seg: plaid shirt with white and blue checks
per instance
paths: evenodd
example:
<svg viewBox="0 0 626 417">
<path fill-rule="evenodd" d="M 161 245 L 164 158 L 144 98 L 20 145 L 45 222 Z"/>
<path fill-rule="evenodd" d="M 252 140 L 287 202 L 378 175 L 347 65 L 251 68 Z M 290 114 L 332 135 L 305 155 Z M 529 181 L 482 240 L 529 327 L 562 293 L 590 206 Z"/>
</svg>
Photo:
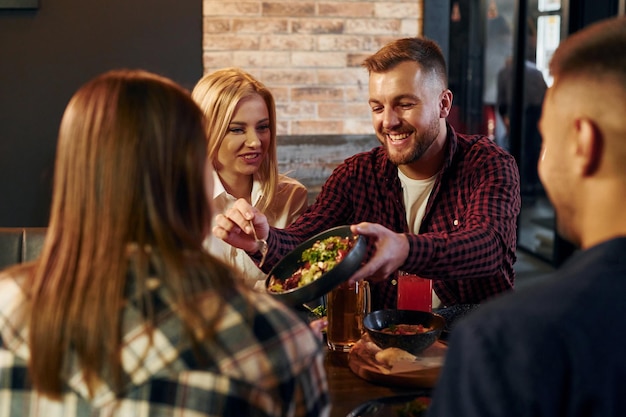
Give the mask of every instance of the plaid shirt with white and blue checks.
<svg viewBox="0 0 626 417">
<path fill-rule="evenodd" d="M 321 341 L 304 322 L 286 307 L 263 294 L 250 294 L 246 296 L 235 290 L 224 298 L 226 303 L 214 340 L 201 346 L 206 364 L 198 365 L 184 331 L 182 322 L 166 290 L 160 287 L 152 293 L 157 326 L 151 333 L 153 344 L 149 343 L 149 331 L 140 308 L 131 300 L 124 310 L 123 383 L 122 390 L 115 390 L 104 375 L 94 398 L 89 398 L 79 367 L 73 367 L 64 378 L 65 386 L 61 402 L 49 400 L 32 389 L 28 381 L 27 361 L 30 355 L 27 340 L 27 328 L 20 313 L 25 303 L 25 294 L 14 277 L 0 273 L 0 417 L 73 417 L 130 416 L 137 417 L 298 416 L 307 417 L 328 416 L 330 407 Z M 199 296 L 198 303 L 216 303 L 216 294 L 208 293 Z"/>
</svg>

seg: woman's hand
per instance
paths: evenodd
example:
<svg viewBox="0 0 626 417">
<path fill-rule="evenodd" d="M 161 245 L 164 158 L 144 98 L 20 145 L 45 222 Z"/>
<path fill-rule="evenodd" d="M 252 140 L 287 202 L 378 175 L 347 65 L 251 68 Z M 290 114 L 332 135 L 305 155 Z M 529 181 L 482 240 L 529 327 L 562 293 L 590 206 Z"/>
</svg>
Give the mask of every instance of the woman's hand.
<svg viewBox="0 0 626 417">
<path fill-rule="evenodd" d="M 269 233 L 269 224 L 266 216 L 251 205 L 244 199 L 238 199 L 234 205 L 223 213 L 219 214 L 215 217 L 215 225 L 212 231 L 214 236 L 233 246 L 244 250 L 250 253 L 255 253 L 260 249 L 255 234 L 260 239 L 266 240 Z"/>
</svg>

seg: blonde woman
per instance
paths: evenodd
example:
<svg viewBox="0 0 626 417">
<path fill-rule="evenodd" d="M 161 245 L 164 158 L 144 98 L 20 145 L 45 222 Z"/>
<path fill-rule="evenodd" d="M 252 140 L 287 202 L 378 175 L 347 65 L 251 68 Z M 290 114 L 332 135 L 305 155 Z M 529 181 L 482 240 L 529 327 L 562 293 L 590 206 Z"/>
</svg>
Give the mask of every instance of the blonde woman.
<svg viewBox="0 0 626 417">
<path fill-rule="evenodd" d="M 327 416 L 330 410 L 320 340 L 293 312 L 264 294 L 255 293 L 234 279 L 231 270 L 206 252 L 202 245 L 212 215 L 207 197 L 211 192 L 211 165 L 206 163 L 206 130 L 202 112 L 186 91 L 168 79 L 142 71 L 121 70 L 104 74 L 85 84 L 72 98 L 62 119 L 58 141 L 51 217 L 41 256 L 35 261 L 0 272 L 0 417 L 177 416 Z"/>
<path fill-rule="evenodd" d="M 276 115 L 274 97 L 265 85 L 243 70 L 236 68 L 225 68 L 204 76 L 193 89 L 192 96 L 203 110 L 208 121 L 208 157 L 214 168 L 214 180 L 213 205 L 216 213 L 222 213 L 232 206 L 237 199 L 243 199 L 266 215 L 271 226 L 283 228 L 291 224 L 307 208 L 307 190 L 301 183 L 277 172 Z M 234 267 L 249 285 L 263 288 L 264 274 L 245 252 L 230 245 L 219 239 L 210 239 L 210 233 L 205 244 L 210 253 Z"/>
</svg>

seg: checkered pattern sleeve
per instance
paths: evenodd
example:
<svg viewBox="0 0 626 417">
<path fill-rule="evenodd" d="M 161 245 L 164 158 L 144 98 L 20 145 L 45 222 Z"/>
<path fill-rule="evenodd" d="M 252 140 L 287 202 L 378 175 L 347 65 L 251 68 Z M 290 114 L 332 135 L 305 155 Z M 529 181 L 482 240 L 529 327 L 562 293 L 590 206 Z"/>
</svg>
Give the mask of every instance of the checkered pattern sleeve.
<svg viewBox="0 0 626 417">
<path fill-rule="evenodd" d="M 265 273 L 299 243 L 331 227 L 362 222 L 378 223 L 398 233 L 407 233 L 411 252 L 400 269 L 436 280 L 433 287 L 444 305 L 478 303 L 513 287 L 517 221 L 521 203 L 520 194 L 519 171 L 513 157 L 484 136 L 457 135 L 453 128 L 449 126 L 445 160 L 428 202 L 419 234 L 410 233 L 406 220 L 403 193 L 396 166 L 389 161 L 382 147 L 350 157 L 335 169 L 324 185 L 315 203 L 287 229 L 272 229 L 268 241 L 270 251 L 264 267 Z M 394 308 L 397 288 L 392 276 L 384 284 L 377 284 L 373 305 L 377 307 Z M 372 256 L 374 248 L 371 242 L 368 246 L 368 258 Z"/>
</svg>

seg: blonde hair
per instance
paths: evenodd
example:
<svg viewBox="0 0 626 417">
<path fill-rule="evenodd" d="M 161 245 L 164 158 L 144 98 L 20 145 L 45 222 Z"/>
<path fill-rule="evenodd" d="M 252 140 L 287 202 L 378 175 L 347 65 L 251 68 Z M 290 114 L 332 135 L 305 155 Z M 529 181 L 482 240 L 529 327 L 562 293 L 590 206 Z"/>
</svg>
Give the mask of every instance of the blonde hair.
<svg viewBox="0 0 626 417">
<path fill-rule="evenodd" d="M 141 70 L 118 70 L 106 73 L 85 84 L 71 99 L 63 116 L 59 132 L 50 222 L 40 259 L 23 269 L 28 272 L 25 287 L 29 295 L 29 343 L 31 352 L 30 375 L 35 389 L 52 398 L 59 398 L 62 391 L 61 373 L 68 360 L 68 352 L 75 350 L 89 389 L 93 393 L 103 372 L 111 372 L 116 383 L 121 384 L 121 319 L 128 290 L 133 288 L 147 314 L 147 324 L 154 327 L 152 299 L 146 284 L 149 277 L 156 277 L 171 294 L 189 336 L 194 344 L 211 337 L 222 305 L 207 319 L 195 301 L 199 292 L 207 290 L 228 291 L 234 281 L 228 269 L 203 251 L 204 228 L 211 220 L 210 206 L 204 193 L 206 146 L 205 126 L 202 113 L 187 91 L 168 79 Z M 129 288 L 129 271 L 135 280 Z"/>
<path fill-rule="evenodd" d="M 200 106 L 204 112 L 209 127 L 207 131 L 208 141 L 208 158 L 214 163 L 217 159 L 218 152 L 227 134 L 229 125 L 234 115 L 236 107 L 241 100 L 254 95 L 260 95 L 265 102 L 268 110 L 270 131 L 270 142 L 266 156 L 260 165 L 257 177 L 261 182 L 263 197 L 260 201 L 258 207 L 261 212 L 265 212 L 271 207 L 276 192 L 278 180 L 277 146 L 276 141 L 276 119 L 275 102 L 273 96 L 267 87 L 248 73 L 238 68 L 225 68 L 204 76 L 195 86 L 192 91 L 192 97 Z"/>
</svg>

